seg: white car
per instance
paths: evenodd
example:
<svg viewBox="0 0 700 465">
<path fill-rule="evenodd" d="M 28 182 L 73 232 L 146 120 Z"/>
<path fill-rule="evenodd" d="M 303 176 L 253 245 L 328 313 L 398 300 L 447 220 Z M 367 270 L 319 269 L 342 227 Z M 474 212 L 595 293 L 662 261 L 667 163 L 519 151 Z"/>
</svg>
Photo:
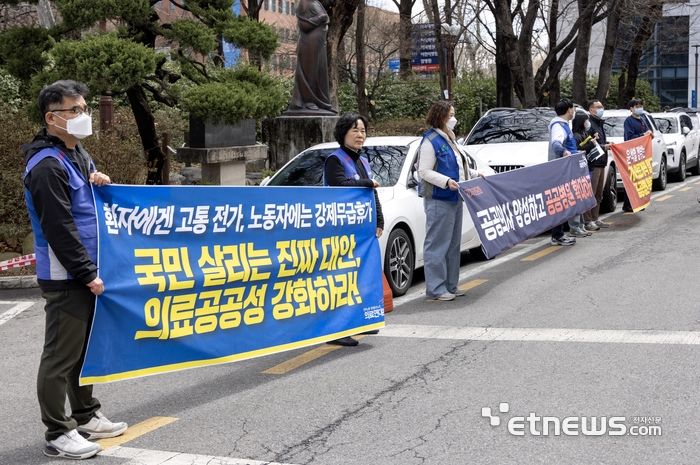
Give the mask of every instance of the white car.
<svg viewBox="0 0 700 465">
<path fill-rule="evenodd" d="M 700 145 L 700 130 L 696 127 L 694 127 L 690 116 L 683 112 L 668 112 L 664 113 L 653 113 L 650 115 L 654 118 L 659 130 L 662 134 L 667 147 L 667 154 L 668 170 L 669 174 L 673 173 L 674 180 L 681 182 L 685 180 L 686 176 L 686 171 L 689 167 L 693 175 L 700 175 L 700 159 L 698 156 L 698 149 Z"/>
<path fill-rule="evenodd" d="M 488 111 L 480 118 L 467 137 L 461 141 L 469 153 L 482 159 L 495 171 L 499 173 L 537 164 L 548 162 L 549 140 L 549 124 L 556 115 L 552 108 L 517 109 L 511 108 L 495 108 Z M 609 155 L 605 175 L 606 182 L 601 207 L 602 212 L 614 211 L 617 203 L 616 175 L 617 169 L 613 158 Z M 577 109 L 579 113 L 585 110 Z"/>
<path fill-rule="evenodd" d="M 656 190 L 665 190 L 668 176 L 667 149 L 664 139 L 656 124 L 654 119 L 650 114 L 645 112 L 641 117 L 644 118 L 645 124 L 653 132 L 652 151 L 653 188 Z M 624 122 L 632 113 L 628 110 L 605 110 L 604 117 L 604 128 L 608 142 L 620 143 L 624 141 Z M 621 178 L 618 172 L 617 181 L 617 187 L 620 191 L 624 189 Z"/>
<path fill-rule="evenodd" d="M 403 137 L 369 137 L 365 142 L 362 152 L 369 160 L 373 174 L 381 186 L 378 191 L 384 218 L 384 233 L 379 240 L 384 271 L 394 296 L 404 295 L 410 287 L 415 269 L 423 266 L 423 247 L 425 236 L 425 217 L 422 200 L 418 195 L 414 164 L 417 158 L 421 137 Z M 323 186 L 323 170 L 326 157 L 339 147 L 335 142 L 316 145 L 297 155 L 271 177 L 267 177 L 261 182 L 260 186 Z M 461 251 L 469 250 L 476 259 L 485 259 L 478 235 L 469 214 L 465 209 L 463 217 Z M 476 157 L 469 156 L 470 167 L 487 175 L 496 173 Z"/>
</svg>

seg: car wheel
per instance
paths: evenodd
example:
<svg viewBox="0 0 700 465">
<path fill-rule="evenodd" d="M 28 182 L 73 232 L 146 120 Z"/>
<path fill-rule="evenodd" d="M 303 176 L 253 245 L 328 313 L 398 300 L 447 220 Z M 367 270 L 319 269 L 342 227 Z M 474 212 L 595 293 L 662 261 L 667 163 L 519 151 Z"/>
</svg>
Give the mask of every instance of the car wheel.
<svg viewBox="0 0 700 465">
<path fill-rule="evenodd" d="M 407 292 L 411 284 L 414 270 L 415 256 L 412 243 L 406 232 L 401 229 L 394 229 L 391 233 L 387 242 L 387 249 L 385 255 L 384 271 L 389 285 L 394 296 L 402 296 Z"/>
<path fill-rule="evenodd" d="M 616 182 L 616 170 L 614 166 L 610 166 L 607 179 L 605 185 L 603 192 L 603 196 L 600 207 L 600 212 L 605 213 L 615 211 L 617 204 L 617 200 L 618 194 Z"/>
<path fill-rule="evenodd" d="M 474 260 L 484 261 L 489 259 L 485 254 L 482 247 L 480 246 L 468 250 L 470 254 Z"/>
<path fill-rule="evenodd" d="M 696 163 L 690 170 L 691 174 L 695 176 L 696 176 L 700 175 L 700 150 L 696 159 Z"/>
<path fill-rule="evenodd" d="M 686 176 L 686 155 L 685 151 L 681 151 L 681 156 L 679 162 L 679 168 L 678 172 L 674 174 L 674 180 L 678 182 L 682 182 L 685 180 Z"/>
<path fill-rule="evenodd" d="M 659 174 L 658 178 L 654 181 L 653 186 L 654 190 L 661 191 L 665 190 L 667 185 L 667 170 L 666 157 L 662 156 L 659 169 Z"/>
</svg>

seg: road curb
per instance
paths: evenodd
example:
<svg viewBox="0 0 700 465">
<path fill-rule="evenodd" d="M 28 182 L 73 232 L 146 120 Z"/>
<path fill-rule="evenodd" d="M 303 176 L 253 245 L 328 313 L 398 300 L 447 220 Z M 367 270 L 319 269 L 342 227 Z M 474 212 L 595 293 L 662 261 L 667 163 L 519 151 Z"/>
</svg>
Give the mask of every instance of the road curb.
<svg viewBox="0 0 700 465">
<path fill-rule="evenodd" d="M 0 277 L 0 289 L 16 289 L 39 288 L 36 275 L 31 275 L 29 276 L 22 276 Z"/>
</svg>

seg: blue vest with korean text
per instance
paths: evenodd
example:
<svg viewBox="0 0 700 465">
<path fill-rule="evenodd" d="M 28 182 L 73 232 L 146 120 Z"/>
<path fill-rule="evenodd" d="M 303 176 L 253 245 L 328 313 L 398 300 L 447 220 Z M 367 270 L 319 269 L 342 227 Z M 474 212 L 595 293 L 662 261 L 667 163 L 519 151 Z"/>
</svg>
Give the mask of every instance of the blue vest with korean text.
<svg viewBox="0 0 700 465">
<path fill-rule="evenodd" d="M 456 156 L 453 150 L 445 139 L 433 129 L 424 134 L 423 143 L 427 140 L 432 144 L 435 154 L 437 162 L 433 170 L 454 180 L 459 183 L 459 167 Z M 447 188 L 432 185 L 421 179 L 421 185 L 419 189 L 423 187 L 428 189 L 432 186 L 432 199 L 455 202 L 461 201 L 457 190 L 453 191 Z M 421 196 L 426 196 L 424 191 Z"/>
<path fill-rule="evenodd" d="M 341 148 L 339 148 L 329 155 L 327 159 L 334 156 L 340 160 L 344 168 L 346 179 L 351 181 L 361 179 L 356 167 L 355 163 L 350 156 L 345 153 Z M 372 179 L 371 167 L 368 161 L 364 156 L 360 155 L 360 159 L 365 169 L 367 175 L 369 179 Z M 329 186 L 325 177 L 325 161 L 324 164 L 324 171 L 323 182 L 324 186 Z"/>
<path fill-rule="evenodd" d="M 71 212 L 75 222 L 81 242 L 86 249 L 91 260 L 97 265 L 97 220 L 93 195 L 91 185 L 63 152 L 56 148 L 46 148 L 34 155 L 27 164 L 24 175 L 25 178 L 36 165 L 47 157 L 52 157 L 59 161 L 68 174 L 71 193 Z M 34 245 L 35 249 L 37 278 L 41 280 L 67 280 L 73 278 L 60 263 L 44 236 L 31 194 L 25 185 L 25 199 L 35 237 Z M 90 164 L 94 171 L 95 168 L 91 159 Z"/>
</svg>

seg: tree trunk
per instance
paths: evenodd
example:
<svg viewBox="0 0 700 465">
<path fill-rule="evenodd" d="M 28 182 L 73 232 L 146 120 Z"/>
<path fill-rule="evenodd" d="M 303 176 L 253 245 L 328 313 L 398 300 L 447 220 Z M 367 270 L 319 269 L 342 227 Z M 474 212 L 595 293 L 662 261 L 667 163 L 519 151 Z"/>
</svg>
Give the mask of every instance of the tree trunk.
<svg viewBox="0 0 700 465">
<path fill-rule="evenodd" d="M 588 100 L 587 91 L 587 72 L 593 16 L 593 11 L 586 13 L 586 8 L 590 0 L 577 0 L 579 14 L 582 18 L 578 33 L 573 69 L 572 98 L 575 103 L 585 106 Z"/>
<path fill-rule="evenodd" d="M 606 31 L 605 42 L 598 75 L 598 83 L 596 91 L 595 98 L 605 105 L 610 87 L 614 53 L 617 41 L 619 26 L 619 21 L 621 10 L 623 4 L 623 0 L 609 0 L 608 5 L 610 13 L 608 20 Z"/>
<path fill-rule="evenodd" d="M 416 0 L 401 0 L 397 5 L 399 9 L 399 53 L 400 59 L 399 78 L 406 81 L 412 74 L 412 22 L 411 18 L 412 14 L 412 10 Z"/>
<path fill-rule="evenodd" d="M 127 94 L 136 122 L 144 151 L 146 155 L 148 173 L 146 183 L 148 185 L 157 185 L 162 184 L 162 172 L 165 160 L 165 156 L 160 146 L 156 131 L 154 118 L 148 103 L 145 91 L 141 86 L 136 85 L 127 90 Z"/>
<path fill-rule="evenodd" d="M 329 27 L 327 33 L 327 58 L 329 78 L 329 90 L 331 103 L 333 108 L 338 109 L 338 88 L 339 66 L 339 47 L 341 42 L 347 31 L 352 24 L 354 14 L 361 0 L 350 0 L 339 2 L 332 0 L 320 0 L 328 15 L 330 20 Z"/>
<path fill-rule="evenodd" d="M 364 43 L 365 8 L 365 2 L 362 0 L 357 9 L 356 39 L 355 37 L 356 55 L 357 97 L 359 114 L 367 118 L 368 114 L 366 90 L 366 75 Z"/>
<path fill-rule="evenodd" d="M 639 73 L 639 64 L 646 44 L 653 34 L 656 24 L 662 15 L 663 7 L 663 0 L 651 0 L 646 10 L 643 15 L 643 19 L 633 40 L 632 47 L 627 68 L 627 79 L 624 88 L 619 91 L 621 102 L 625 103 L 634 98 L 636 87 L 636 83 Z"/>
<path fill-rule="evenodd" d="M 442 37 L 441 20 L 441 16 L 439 10 L 438 0 L 430 0 L 436 39 L 436 50 L 438 54 L 439 73 L 441 92 L 441 99 L 447 99 L 446 95 L 447 93 L 447 65 L 445 53 L 444 54 L 445 48 Z"/>
<path fill-rule="evenodd" d="M 506 42 L 500 29 L 497 29 L 496 36 L 496 58 L 495 56 L 496 72 L 497 100 L 497 106 L 502 107 L 513 107 L 513 102 L 512 98 L 513 92 L 512 76 L 508 62 L 506 48 Z"/>
</svg>

